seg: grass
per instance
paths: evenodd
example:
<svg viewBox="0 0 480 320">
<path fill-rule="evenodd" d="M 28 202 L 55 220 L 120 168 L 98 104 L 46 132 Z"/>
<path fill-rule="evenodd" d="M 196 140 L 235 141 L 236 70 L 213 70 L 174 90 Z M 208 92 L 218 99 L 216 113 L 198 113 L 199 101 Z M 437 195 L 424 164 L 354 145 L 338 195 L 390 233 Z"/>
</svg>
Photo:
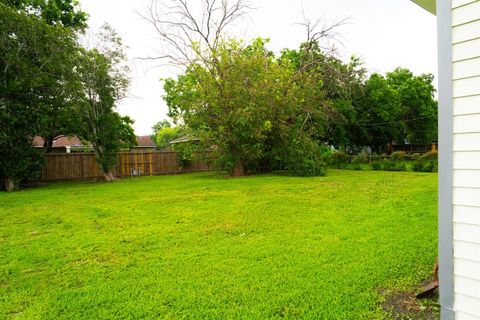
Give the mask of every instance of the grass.
<svg viewBox="0 0 480 320">
<path fill-rule="evenodd" d="M 269 175 L 230 179 L 210 173 L 140 178 L 112 183 L 65 183 L 0 195 L 0 318 L 31 319 L 267 319 L 381 319 L 389 317 L 382 310 L 379 288 L 405 290 L 429 277 L 436 255 L 436 174 L 404 172 L 365 172 L 330 170 L 327 177 L 300 178 Z"/>
</svg>

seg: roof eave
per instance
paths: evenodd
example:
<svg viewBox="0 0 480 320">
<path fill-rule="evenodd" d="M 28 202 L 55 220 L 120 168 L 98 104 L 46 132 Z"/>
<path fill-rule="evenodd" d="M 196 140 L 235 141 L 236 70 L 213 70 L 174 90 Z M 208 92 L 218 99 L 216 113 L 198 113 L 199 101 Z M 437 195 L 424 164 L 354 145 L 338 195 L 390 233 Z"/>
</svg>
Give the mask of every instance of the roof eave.
<svg viewBox="0 0 480 320">
<path fill-rule="evenodd" d="M 432 14 L 436 14 L 436 0 L 412 0 L 412 1 L 426 10 L 432 13 Z"/>
</svg>

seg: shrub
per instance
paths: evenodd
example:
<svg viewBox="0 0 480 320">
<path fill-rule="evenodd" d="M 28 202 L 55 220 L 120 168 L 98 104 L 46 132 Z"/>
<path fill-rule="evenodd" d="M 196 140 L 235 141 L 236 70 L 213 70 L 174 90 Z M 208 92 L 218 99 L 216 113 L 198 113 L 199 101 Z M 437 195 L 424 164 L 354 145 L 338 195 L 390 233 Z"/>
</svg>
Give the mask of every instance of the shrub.
<svg viewBox="0 0 480 320">
<path fill-rule="evenodd" d="M 290 148 L 287 164 L 287 170 L 292 174 L 296 176 L 325 176 L 326 174 L 327 165 L 323 159 L 326 152 L 324 146 L 320 146 L 313 141 L 305 140 L 300 143 L 299 142 Z"/>
<path fill-rule="evenodd" d="M 376 153 L 372 153 L 370 156 L 370 159 L 373 161 L 371 162 L 379 161 L 381 158 L 381 156 Z"/>
<path fill-rule="evenodd" d="M 373 162 L 371 165 L 372 170 L 376 171 L 381 170 L 382 170 L 382 166 L 381 162 L 375 161 L 377 162 Z"/>
<path fill-rule="evenodd" d="M 360 153 L 352 158 L 351 162 L 352 166 L 352 169 L 357 170 L 362 170 L 362 164 L 364 164 L 368 163 L 368 159 L 365 153 Z"/>
<path fill-rule="evenodd" d="M 416 160 L 413 166 L 413 170 L 417 172 L 434 172 L 438 171 L 438 154 L 436 151 L 432 151 L 427 153 L 420 157 Z"/>
<path fill-rule="evenodd" d="M 424 159 L 429 160 L 438 160 L 438 152 L 436 151 L 432 151 L 425 153 L 423 156 Z"/>
<path fill-rule="evenodd" d="M 405 152 L 399 151 L 395 151 L 397 152 L 393 152 L 390 156 L 390 160 L 395 161 L 403 161 L 405 158 Z"/>
<path fill-rule="evenodd" d="M 388 160 L 386 161 L 385 161 L 383 165 L 383 169 L 386 171 L 406 171 L 406 165 L 405 163 L 401 161 Z"/>
<path fill-rule="evenodd" d="M 344 168 L 348 162 L 348 157 L 345 152 L 341 151 L 336 151 L 331 154 L 328 160 L 329 164 L 334 168 L 341 169 L 339 168 Z"/>
<path fill-rule="evenodd" d="M 197 157 L 198 149 L 198 145 L 194 142 L 184 142 L 173 145 L 173 150 L 178 153 L 177 154 L 179 162 L 180 167 L 184 169 L 190 165 L 192 161 L 193 160 Z"/>
<path fill-rule="evenodd" d="M 362 153 L 353 157 L 351 163 L 356 165 L 359 164 L 365 164 L 369 161 L 366 154 Z"/>
</svg>

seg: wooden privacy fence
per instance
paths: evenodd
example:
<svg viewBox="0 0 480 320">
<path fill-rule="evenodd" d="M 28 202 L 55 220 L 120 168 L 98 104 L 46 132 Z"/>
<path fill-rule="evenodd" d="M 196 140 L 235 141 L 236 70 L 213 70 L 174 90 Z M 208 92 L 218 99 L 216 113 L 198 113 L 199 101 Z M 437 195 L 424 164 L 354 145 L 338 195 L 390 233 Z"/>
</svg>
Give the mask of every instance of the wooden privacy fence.
<svg viewBox="0 0 480 320">
<path fill-rule="evenodd" d="M 412 144 L 396 145 L 392 145 L 392 151 L 400 151 L 412 153 L 426 153 L 432 151 L 437 151 L 438 149 L 438 143 L 434 143 L 430 144 Z"/>
<path fill-rule="evenodd" d="M 212 170 L 212 166 L 206 161 L 202 160 L 194 160 L 186 167 L 182 169 L 176 152 L 148 152 L 146 153 L 119 153 L 117 164 L 114 171 L 116 177 L 129 177 L 133 175 L 157 175 L 181 173 L 207 171 Z M 69 154 L 46 154 L 46 164 L 42 170 L 41 181 L 64 180 L 86 180 L 98 178 L 102 178 L 103 175 L 96 161 L 93 153 L 73 153 Z"/>
</svg>

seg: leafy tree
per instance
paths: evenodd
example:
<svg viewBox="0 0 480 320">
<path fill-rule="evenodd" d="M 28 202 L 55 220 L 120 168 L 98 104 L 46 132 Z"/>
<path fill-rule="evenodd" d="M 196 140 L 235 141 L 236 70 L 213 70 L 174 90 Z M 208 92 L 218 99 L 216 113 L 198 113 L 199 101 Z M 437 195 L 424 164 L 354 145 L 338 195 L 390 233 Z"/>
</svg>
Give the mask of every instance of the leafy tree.
<svg viewBox="0 0 480 320">
<path fill-rule="evenodd" d="M 102 45 L 90 50 L 83 50 L 78 60 L 77 71 L 82 84 L 83 95 L 78 103 L 77 116 L 80 123 L 79 136 L 92 144 L 96 158 L 107 181 L 115 180 L 113 169 L 117 159 L 117 153 L 121 150 L 130 148 L 136 144 L 136 137 L 131 126 L 133 122 L 130 118 L 120 116 L 115 110 L 116 102 L 124 97 L 127 91 L 129 83 L 127 75 L 129 70 L 123 63 L 125 59 L 122 48 L 121 38 L 109 26 L 105 25 L 98 34 L 98 38 Z"/>
<path fill-rule="evenodd" d="M 381 74 L 374 74 L 365 82 L 364 91 L 356 103 L 357 122 L 353 123 L 351 127 L 350 133 L 353 145 L 360 146 L 369 146 L 374 150 L 378 152 L 383 152 L 388 143 L 395 141 L 402 141 L 405 131 L 404 124 L 402 120 L 403 110 L 399 101 L 398 94 L 394 89 L 389 86 L 387 81 Z"/>
<path fill-rule="evenodd" d="M 389 143 L 403 143 L 407 140 L 411 143 L 430 143 L 437 138 L 437 103 L 433 97 L 435 90 L 432 84 L 433 75 L 424 75 L 416 76 L 407 69 L 397 68 L 394 72 L 387 73 L 385 77 L 379 74 L 372 74 L 364 84 L 362 89 L 353 101 L 355 117 L 349 125 L 349 135 L 351 139 L 351 146 L 371 146 L 376 152 L 383 152 Z"/>
<path fill-rule="evenodd" d="M 76 51 L 75 37 L 71 31 L 60 26 L 49 26 L 44 20 L 18 12 L 0 3 L 0 129 L 0 146 L 2 150 L 0 174 L 9 190 L 23 180 L 29 178 L 34 178 L 38 173 L 39 154 L 33 150 L 32 141 L 33 137 L 49 125 L 51 119 L 49 115 L 62 87 L 66 87 L 73 69 L 72 60 Z M 65 92 L 64 99 L 69 94 Z"/>
<path fill-rule="evenodd" d="M 88 15 L 80 10 L 79 1 L 77 0 L 0 0 L 0 2 L 6 5 L 29 14 L 42 18 L 46 22 L 51 25 L 59 25 L 66 27 L 70 27 L 79 30 L 83 30 L 86 28 L 87 24 Z"/>
<path fill-rule="evenodd" d="M 351 142 L 349 134 L 349 126 L 356 121 L 356 111 L 353 103 L 362 92 L 365 75 L 365 70 L 362 66 L 358 58 L 352 57 L 349 63 L 344 63 L 334 55 L 325 53 L 321 48 L 319 41 L 310 41 L 302 44 L 299 50 L 283 50 L 281 59 L 287 59 L 291 61 L 299 72 L 310 74 L 310 77 L 317 79 L 318 83 L 312 83 L 309 90 L 321 90 L 324 94 L 317 97 L 320 99 L 312 103 L 316 103 L 323 112 L 328 111 L 329 113 L 328 122 L 317 124 L 322 127 L 317 128 L 315 135 L 316 140 L 341 147 L 348 146 Z"/>
<path fill-rule="evenodd" d="M 398 68 L 392 72 L 386 74 L 386 78 L 388 85 L 397 92 L 399 100 L 403 110 L 403 114 L 402 118 L 405 126 L 406 134 L 406 139 L 411 143 L 428 144 L 437 139 L 438 133 L 437 124 L 438 102 L 434 100 L 435 89 L 433 85 L 433 75 L 429 74 L 423 74 L 417 77 L 407 69 Z"/>
<path fill-rule="evenodd" d="M 159 131 L 165 128 L 169 128 L 171 127 L 171 123 L 167 120 L 162 120 L 158 122 L 152 127 L 154 134 L 154 135 Z"/>
<path fill-rule="evenodd" d="M 274 168 L 288 168 L 291 157 L 296 157 L 296 161 L 303 161 L 291 147 L 310 140 L 313 128 L 317 128 L 316 123 L 326 123 L 324 106 L 317 103 L 323 95 L 321 88 L 311 88 L 319 82 L 315 72 L 298 72 L 290 59 L 278 59 L 265 48 L 265 40 L 257 39 L 247 46 L 234 40 L 221 42 L 208 65 L 195 64 L 176 80 L 170 79 L 165 81 L 166 101 L 172 118 L 183 122 L 200 140 L 200 145 L 213 150 L 215 160 L 218 168 L 226 170 L 235 175 L 242 175 L 245 170 L 255 171 L 270 170 Z"/>
<path fill-rule="evenodd" d="M 166 122 L 163 128 L 158 129 L 154 134 L 153 138 L 156 144 L 158 150 L 168 149 L 172 140 L 176 139 L 185 135 L 185 129 L 181 126 L 171 127 L 169 123 L 165 120 Z M 160 128 L 157 126 L 153 128 Z"/>
<path fill-rule="evenodd" d="M 76 54 L 75 50 L 70 50 L 64 57 L 65 59 L 56 61 L 60 66 L 64 66 L 62 76 L 62 80 L 52 84 L 49 88 L 51 89 L 47 95 L 44 95 L 45 108 L 41 119 L 44 124 L 36 134 L 44 138 L 44 152 L 49 153 L 52 149 L 53 141 L 60 136 L 65 135 L 74 135 L 77 130 L 77 124 L 71 116 L 73 109 L 71 94 L 79 88 L 74 85 L 76 80 L 73 72 L 74 66 L 74 60 L 73 58 Z M 41 19 L 50 25 L 60 28 L 69 28 L 82 31 L 86 28 L 87 14 L 81 11 L 77 0 L 0 0 L 0 3 L 3 3 L 21 13 Z M 56 79 L 59 74 L 51 74 L 52 78 Z M 77 36 L 73 33 L 71 33 L 73 39 Z"/>
<path fill-rule="evenodd" d="M 267 133 L 273 129 L 271 120 L 275 115 L 279 95 L 266 94 L 270 91 L 280 93 L 277 83 L 284 86 L 286 81 L 281 81 L 283 71 L 265 49 L 263 41 L 258 40 L 251 45 L 245 48 L 238 42 L 232 40 L 221 44 L 214 60 L 210 66 L 192 65 L 185 75 L 179 77 L 177 81 L 169 79 L 165 83 L 166 101 L 170 109 L 170 116 L 176 119 L 183 119 L 184 123 L 202 140 L 208 145 L 216 147 L 216 153 L 217 165 L 221 168 L 233 173 L 236 166 L 239 174 L 243 174 L 245 167 L 256 166 L 263 156 L 264 142 L 267 138 Z M 276 82 L 269 78 L 275 75 L 280 80 Z"/>
</svg>

